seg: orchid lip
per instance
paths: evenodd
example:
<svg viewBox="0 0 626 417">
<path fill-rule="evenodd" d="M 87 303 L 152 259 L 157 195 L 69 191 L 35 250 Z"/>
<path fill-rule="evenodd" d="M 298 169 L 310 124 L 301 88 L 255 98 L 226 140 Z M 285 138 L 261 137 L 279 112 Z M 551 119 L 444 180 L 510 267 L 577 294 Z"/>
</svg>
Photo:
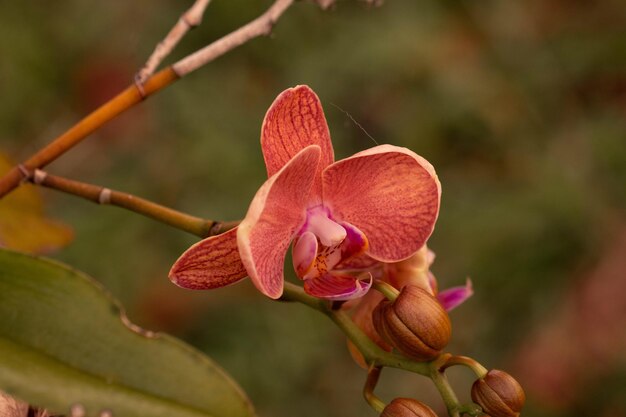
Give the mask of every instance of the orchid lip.
<svg viewBox="0 0 626 417">
<path fill-rule="evenodd" d="M 305 281 L 304 288 L 308 293 L 317 297 L 333 300 L 342 300 L 362 296 L 369 288 L 371 284 L 371 274 L 369 282 L 360 280 L 351 274 L 334 270 L 342 262 L 364 252 L 368 247 L 368 242 L 366 236 L 357 228 L 348 222 L 339 222 L 332 218 L 330 211 L 326 207 L 319 205 L 307 210 L 306 220 L 294 242 L 293 249 L 293 263 L 298 277 Z"/>
</svg>

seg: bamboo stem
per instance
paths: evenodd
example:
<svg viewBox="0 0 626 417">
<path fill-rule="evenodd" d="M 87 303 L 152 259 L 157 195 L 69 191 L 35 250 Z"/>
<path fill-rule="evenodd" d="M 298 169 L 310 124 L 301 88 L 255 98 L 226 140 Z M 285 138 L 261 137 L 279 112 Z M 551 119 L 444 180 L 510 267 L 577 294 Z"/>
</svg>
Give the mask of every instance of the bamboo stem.
<svg viewBox="0 0 626 417">
<path fill-rule="evenodd" d="M 0 199 L 18 186 L 22 181 L 31 179 L 24 173 L 32 172 L 36 169 L 42 168 L 59 157 L 93 132 L 118 115 L 187 74 L 212 61 L 218 57 L 256 37 L 269 34 L 274 24 L 292 4 L 294 0 L 276 0 L 268 10 L 256 19 L 205 47 L 152 76 L 143 84 L 133 84 L 109 101 L 81 120 L 75 125 L 21 164 L 12 168 L 9 172 L 0 178 Z"/>
<path fill-rule="evenodd" d="M 80 142 L 90 134 L 124 111 L 132 107 L 146 98 L 174 82 L 179 77 L 169 66 L 148 79 L 141 92 L 134 83 L 109 101 L 91 113 L 24 162 L 19 166 L 14 167 L 4 176 L 0 180 L 0 199 L 19 185 L 22 180 L 28 180 L 26 173 L 45 166 Z"/>
<path fill-rule="evenodd" d="M 146 62 L 143 68 L 138 73 L 136 77 L 136 83 L 143 85 L 146 81 L 154 72 L 158 66 L 172 51 L 188 31 L 200 25 L 205 11 L 211 0 L 196 0 L 192 6 L 184 13 L 180 17 L 174 26 L 162 41 L 158 43 L 155 49 Z"/>
<path fill-rule="evenodd" d="M 269 35 L 273 26 L 283 13 L 293 4 L 294 0 L 276 0 L 268 10 L 260 16 L 247 24 L 216 41 L 205 47 L 191 54 L 172 65 L 172 67 L 177 74 L 182 77 L 190 73 L 212 61 L 216 58 L 233 49 L 253 39 L 262 35 Z"/>
<path fill-rule="evenodd" d="M 231 229 L 236 226 L 239 222 L 221 222 L 204 219 L 186 214 L 130 194 L 91 184 L 81 182 L 49 174 L 41 170 L 35 170 L 30 180 L 35 184 L 60 191 L 89 200 L 98 204 L 121 207 L 190 233 L 203 238 L 219 234 Z"/>
</svg>

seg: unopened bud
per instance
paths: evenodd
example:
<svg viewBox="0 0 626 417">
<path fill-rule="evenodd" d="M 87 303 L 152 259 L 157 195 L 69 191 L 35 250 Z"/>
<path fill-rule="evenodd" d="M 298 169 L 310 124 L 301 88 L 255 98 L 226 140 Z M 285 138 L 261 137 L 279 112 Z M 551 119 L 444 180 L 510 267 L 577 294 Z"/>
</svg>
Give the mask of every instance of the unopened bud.
<svg viewBox="0 0 626 417">
<path fill-rule="evenodd" d="M 387 405 L 381 413 L 380 417 L 437 417 L 433 410 L 419 401 L 408 398 L 395 398 L 392 402 Z"/>
<path fill-rule="evenodd" d="M 481 406 L 484 412 L 493 417 L 518 417 L 525 401 L 525 395 L 523 390 L 519 383 L 510 375 L 504 371 L 496 370 L 490 370 L 484 377 L 475 381 L 472 387 L 471 392 L 472 400 Z"/>
<path fill-rule="evenodd" d="M 373 319 L 374 327 L 381 336 L 398 350 L 410 358 L 420 361 L 426 361 L 431 360 L 438 356 L 447 344 L 451 336 L 451 324 L 448 315 L 436 298 L 423 289 L 415 286 L 408 285 L 403 288 L 395 301 L 382 300 L 373 313 Z"/>
</svg>

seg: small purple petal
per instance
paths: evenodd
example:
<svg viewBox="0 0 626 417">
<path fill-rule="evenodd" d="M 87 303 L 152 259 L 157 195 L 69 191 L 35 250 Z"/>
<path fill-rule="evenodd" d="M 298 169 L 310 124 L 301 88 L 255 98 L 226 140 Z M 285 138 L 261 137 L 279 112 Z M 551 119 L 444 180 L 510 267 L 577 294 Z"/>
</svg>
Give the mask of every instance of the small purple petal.
<svg viewBox="0 0 626 417">
<path fill-rule="evenodd" d="M 341 258 L 339 263 L 343 263 L 348 260 L 367 251 L 369 246 L 367 238 L 363 232 L 353 225 L 347 222 L 340 222 L 341 226 L 346 230 L 346 236 L 341 245 Z"/>
<path fill-rule="evenodd" d="M 318 277 L 305 280 L 304 285 L 305 292 L 315 297 L 336 301 L 341 300 L 347 300 L 361 297 L 367 293 L 371 286 L 372 282 L 372 276 L 368 272 L 367 279 L 361 280 L 350 275 L 328 274 Z"/>
<path fill-rule="evenodd" d="M 473 289 L 471 280 L 468 278 L 465 286 L 459 286 L 450 288 L 443 291 L 437 294 L 437 298 L 442 305 L 446 311 L 450 311 L 455 308 L 461 304 L 473 295 Z"/>
</svg>

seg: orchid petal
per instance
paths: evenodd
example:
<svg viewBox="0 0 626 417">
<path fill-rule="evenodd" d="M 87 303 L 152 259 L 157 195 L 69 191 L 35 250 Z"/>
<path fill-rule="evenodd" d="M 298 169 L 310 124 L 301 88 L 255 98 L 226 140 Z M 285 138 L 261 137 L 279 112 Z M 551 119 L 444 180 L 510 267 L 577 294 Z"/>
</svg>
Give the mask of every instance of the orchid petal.
<svg viewBox="0 0 626 417">
<path fill-rule="evenodd" d="M 461 304 L 473 295 L 473 289 L 471 280 L 468 278 L 465 286 L 460 286 L 454 287 L 444 290 L 437 294 L 437 298 L 442 305 L 446 311 L 450 311 L 455 308 Z"/>
<path fill-rule="evenodd" d="M 428 269 L 434 262 L 436 258 L 436 255 L 434 251 L 433 251 L 425 245 L 424 247 L 426 251 L 426 257 L 425 255 L 427 266 Z"/>
<path fill-rule="evenodd" d="M 422 247 L 432 232 L 438 215 L 441 191 L 439 182 L 433 167 L 424 159 L 408 149 L 389 145 L 380 145 L 332 164 L 323 171 L 323 195 L 324 203 L 338 220 L 350 222 L 364 232 L 368 238 L 370 246 L 368 253 L 371 257 L 383 262 L 395 262 L 407 258 Z"/>
<path fill-rule="evenodd" d="M 268 177 L 274 175 L 298 153 L 308 145 L 318 145 L 322 151 L 313 188 L 313 193 L 319 201 L 321 197 L 321 171 L 334 161 L 333 149 L 327 124 L 319 98 L 308 86 L 302 85 L 283 91 L 275 100 L 267 112 L 264 119 L 261 132 L 261 144 L 268 175 Z"/>
<path fill-rule="evenodd" d="M 239 226 L 237 234 L 237 242 L 242 261 L 255 286 L 264 294 L 275 299 L 282 295 L 284 278 L 283 274 L 285 254 L 294 235 L 304 222 L 311 188 L 315 175 L 321 152 L 319 146 L 313 145 L 305 148 L 298 153 L 283 167 L 268 179 L 259 190 L 252 201 L 247 214 Z"/>
<path fill-rule="evenodd" d="M 438 293 L 438 283 L 436 278 L 432 272 L 428 271 L 427 275 L 429 284 L 430 290 L 431 293 L 436 296 Z"/>
<path fill-rule="evenodd" d="M 195 244 L 182 254 L 172 267 L 169 273 L 169 277 L 172 282 L 181 287 L 191 289 L 211 289 L 233 284 L 248 275 L 240 258 L 237 246 L 237 229 L 235 228 L 222 234 L 210 237 Z"/>
<path fill-rule="evenodd" d="M 432 262 L 434 253 L 424 245 L 410 257 L 402 261 L 393 263 L 388 263 L 384 264 L 387 277 L 386 280 L 397 289 L 401 289 L 407 285 L 417 286 L 429 292 L 434 296 L 436 293 L 436 287 L 434 277 L 429 271 L 429 267 Z"/>
<path fill-rule="evenodd" d="M 350 275 L 344 275 L 327 273 L 321 276 L 304 280 L 304 288 L 305 292 L 315 297 L 325 299 L 336 301 L 341 300 L 347 300 L 361 297 L 367 293 L 371 286 L 372 282 L 372 278 L 371 274 L 367 273 L 367 280 L 362 280 Z"/>
<path fill-rule="evenodd" d="M 292 257 L 294 268 L 298 276 L 302 277 L 310 271 L 316 258 L 318 249 L 318 244 L 316 236 L 311 232 L 304 232 L 298 239 L 293 246 Z"/>
</svg>

